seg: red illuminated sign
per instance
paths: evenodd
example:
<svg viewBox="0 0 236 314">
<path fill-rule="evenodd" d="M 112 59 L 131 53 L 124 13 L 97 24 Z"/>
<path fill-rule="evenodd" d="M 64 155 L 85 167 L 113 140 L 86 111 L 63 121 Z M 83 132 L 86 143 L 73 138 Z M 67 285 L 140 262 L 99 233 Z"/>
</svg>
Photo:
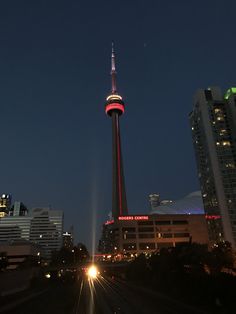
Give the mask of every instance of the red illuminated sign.
<svg viewBox="0 0 236 314">
<path fill-rule="evenodd" d="M 105 112 L 108 113 L 108 111 L 112 110 L 117 109 L 123 112 L 121 113 L 124 113 L 124 106 L 121 104 L 117 103 L 113 103 L 108 105 L 105 107 Z"/>
<path fill-rule="evenodd" d="M 108 225 L 115 223 L 114 222 L 114 220 L 108 220 L 103 224 Z"/>
<path fill-rule="evenodd" d="M 216 220 L 221 218 L 221 216 L 219 215 L 205 215 L 205 218 L 208 220 Z"/>
<path fill-rule="evenodd" d="M 118 220 L 133 220 L 137 221 L 138 220 L 142 221 L 145 220 L 149 220 L 149 216 L 120 216 L 119 215 Z"/>
</svg>

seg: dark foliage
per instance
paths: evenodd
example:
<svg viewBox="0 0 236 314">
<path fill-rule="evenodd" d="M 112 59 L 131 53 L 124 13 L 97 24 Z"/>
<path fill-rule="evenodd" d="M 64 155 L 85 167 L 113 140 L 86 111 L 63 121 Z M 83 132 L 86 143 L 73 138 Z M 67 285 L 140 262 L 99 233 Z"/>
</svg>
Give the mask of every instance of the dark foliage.
<svg viewBox="0 0 236 314">
<path fill-rule="evenodd" d="M 80 243 L 72 248 L 70 248 L 62 247 L 60 250 L 53 253 L 52 258 L 51 264 L 56 266 L 61 265 L 61 266 L 76 265 L 86 261 L 89 259 L 89 254 L 87 249 L 85 245 L 84 245 Z"/>
<path fill-rule="evenodd" d="M 184 302 L 188 302 L 207 309 L 211 313 L 217 313 L 222 310 L 222 313 L 229 313 L 234 301 L 234 291 L 236 291 L 236 277 L 230 275 L 230 271 L 233 267 L 234 257 L 230 243 L 220 243 L 209 252 L 207 246 L 194 243 L 183 244 L 174 248 L 164 248 L 153 254 L 150 258 L 146 258 L 143 254 L 139 256 L 131 263 L 127 269 L 127 278 L 141 284 L 145 284 L 157 290 L 179 299 Z"/>
<path fill-rule="evenodd" d="M 8 261 L 7 257 L 5 253 L 0 253 L 0 272 L 5 270 L 6 269 L 8 265 Z"/>
</svg>

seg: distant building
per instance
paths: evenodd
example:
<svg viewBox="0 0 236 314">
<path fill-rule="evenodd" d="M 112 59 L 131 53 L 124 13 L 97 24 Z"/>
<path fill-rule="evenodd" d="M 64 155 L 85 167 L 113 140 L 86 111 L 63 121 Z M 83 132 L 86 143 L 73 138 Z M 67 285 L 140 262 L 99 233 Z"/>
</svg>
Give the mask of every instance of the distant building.
<svg viewBox="0 0 236 314">
<path fill-rule="evenodd" d="M 52 252 L 60 249 L 62 245 L 63 221 L 63 212 L 61 211 L 52 210 L 41 208 L 36 208 L 29 214 L 25 216 L 16 215 L 4 217 L 0 218 L 0 243 L 7 242 L 13 242 L 21 240 L 26 240 L 37 244 L 41 246 L 43 251 L 42 254 L 45 259 L 50 259 Z"/>
<path fill-rule="evenodd" d="M 11 195 L 9 194 L 2 194 L 0 198 L 0 217 L 6 216 L 5 215 L 9 212 L 11 205 Z"/>
<path fill-rule="evenodd" d="M 8 243 L 0 243 L 0 255 L 5 256 L 7 261 L 7 265 L 6 269 L 15 269 L 24 264 L 28 266 L 35 266 L 40 264 L 41 260 L 41 247 L 35 244 L 31 243 L 27 241 L 18 241 L 20 242 Z"/>
<path fill-rule="evenodd" d="M 0 243 L 5 241 L 9 242 L 10 241 L 25 240 L 29 241 L 30 237 L 30 229 L 32 216 L 7 216 L 5 217 L 0 218 Z"/>
<path fill-rule="evenodd" d="M 151 214 L 200 214 L 204 215 L 204 208 L 202 200 L 201 192 L 200 191 L 196 191 L 189 194 L 183 198 L 182 199 L 174 200 L 164 200 L 159 202 L 159 205 L 155 206 L 152 206 L 152 209 Z"/>
<path fill-rule="evenodd" d="M 211 243 L 227 240 L 232 243 L 233 247 L 236 247 L 236 87 L 231 87 L 224 96 L 219 87 L 205 89 L 199 90 L 196 94 L 194 100 L 194 107 L 189 116 L 192 130 L 192 137 L 195 151 L 198 173 L 204 205 L 205 213 L 209 216 L 217 217 L 218 219 L 208 221 L 208 230 Z"/>
<path fill-rule="evenodd" d="M 31 217 L 32 215 L 30 230 L 30 241 L 37 244 L 41 245 L 44 249 L 44 253 L 46 258 L 50 260 L 52 252 L 60 250 L 62 246 L 63 221 L 63 212 L 58 210 L 51 210 L 44 208 L 37 208 L 32 210 Z"/>
<path fill-rule="evenodd" d="M 64 232 L 63 235 L 63 247 L 68 248 L 72 248 L 74 243 L 73 242 L 73 236 L 71 232 Z"/>
<path fill-rule="evenodd" d="M 156 207 L 160 205 L 160 195 L 155 193 L 151 194 L 149 196 L 149 203 L 150 201 L 151 208 Z"/>
<path fill-rule="evenodd" d="M 28 210 L 27 208 L 23 203 L 19 201 L 15 201 L 9 212 L 9 216 L 26 216 L 28 214 Z"/>
<path fill-rule="evenodd" d="M 160 214 L 162 215 L 153 214 L 151 215 L 139 215 L 121 216 L 115 221 L 107 221 L 103 226 L 102 236 L 99 245 L 99 251 L 103 254 L 110 254 L 117 258 L 131 258 L 141 253 L 148 254 L 159 250 L 164 247 L 174 247 L 180 244 L 192 242 L 203 244 L 208 244 L 208 236 L 205 215 L 199 214 L 195 215 L 181 214 Z"/>
</svg>

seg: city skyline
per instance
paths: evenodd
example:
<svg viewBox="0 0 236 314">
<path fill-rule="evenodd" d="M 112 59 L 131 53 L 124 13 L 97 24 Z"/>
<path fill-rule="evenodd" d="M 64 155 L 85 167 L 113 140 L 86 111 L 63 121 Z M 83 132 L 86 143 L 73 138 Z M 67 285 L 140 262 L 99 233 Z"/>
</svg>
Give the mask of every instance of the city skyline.
<svg viewBox="0 0 236 314">
<path fill-rule="evenodd" d="M 15 5 L 1 4 L 1 26 L 2 49 L 0 53 L 1 105 L 1 143 L 3 148 L 0 185 L 3 192 L 12 194 L 14 199 L 23 201 L 28 207 L 49 207 L 65 211 L 66 229 L 74 223 L 77 239 L 89 246 L 88 231 L 92 227 L 91 218 L 95 199 L 96 205 L 98 230 L 111 208 L 111 142 L 110 121 L 104 115 L 103 101 L 108 92 L 110 64 L 110 42 L 114 40 L 118 56 L 118 82 L 121 93 L 128 105 L 127 114 L 121 123 L 125 133 L 122 145 L 126 177 L 126 185 L 130 213 L 149 211 L 148 194 L 157 192 L 165 198 L 177 199 L 199 188 L 188 117 L 192 107 L 194 94 L 197 89 L 215 85 L 225 90 L 235 84 L 232 62 L 234 58 L 236 47 L 232 40 L 235 36 L 234 18 L 233 14 L 236 4 L 229 2 L 227 13 L 222 15 L 226 5 L 220 2 L 203 2 L 204 11 L 200 5 L 193 10 L 191 4 L 184 2 L 180 3 L 156 4 L 154 0 L 147 3 L 137 2 L 136 7 L 126 2 L 117 5 L 116 13 L 123 16 L 122 22 L 110 28 L 107 24 L 107 17 L 112 12 L 113 4 L 102 1 L 91 13 L 89 4 L 80 5 L 73 0 L 70 6 L 52 0 L 46 11 L 43 4 L 31 4 L 23 9 L 17 1 L 13 1 Z M 220 43 L 230 43 L 230 50 Z M 90 19 L 84 14 L 90 12 Z M 220 16 L 221 23 L 217 22 Z"/>
</svg>

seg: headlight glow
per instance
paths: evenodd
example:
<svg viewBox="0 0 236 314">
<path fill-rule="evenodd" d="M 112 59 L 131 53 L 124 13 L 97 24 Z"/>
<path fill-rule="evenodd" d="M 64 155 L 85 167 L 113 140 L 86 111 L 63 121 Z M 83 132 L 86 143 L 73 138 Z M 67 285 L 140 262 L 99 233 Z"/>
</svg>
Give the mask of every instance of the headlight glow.
<svg viewBox="0 0 236 314">
<path fill-rule="evenodd" d="M 98 272 L 97 267 L 93 265 L 89 267 L 87 273 L 89 277 L 93 279 L 97 278 Z"/>
</svg>

